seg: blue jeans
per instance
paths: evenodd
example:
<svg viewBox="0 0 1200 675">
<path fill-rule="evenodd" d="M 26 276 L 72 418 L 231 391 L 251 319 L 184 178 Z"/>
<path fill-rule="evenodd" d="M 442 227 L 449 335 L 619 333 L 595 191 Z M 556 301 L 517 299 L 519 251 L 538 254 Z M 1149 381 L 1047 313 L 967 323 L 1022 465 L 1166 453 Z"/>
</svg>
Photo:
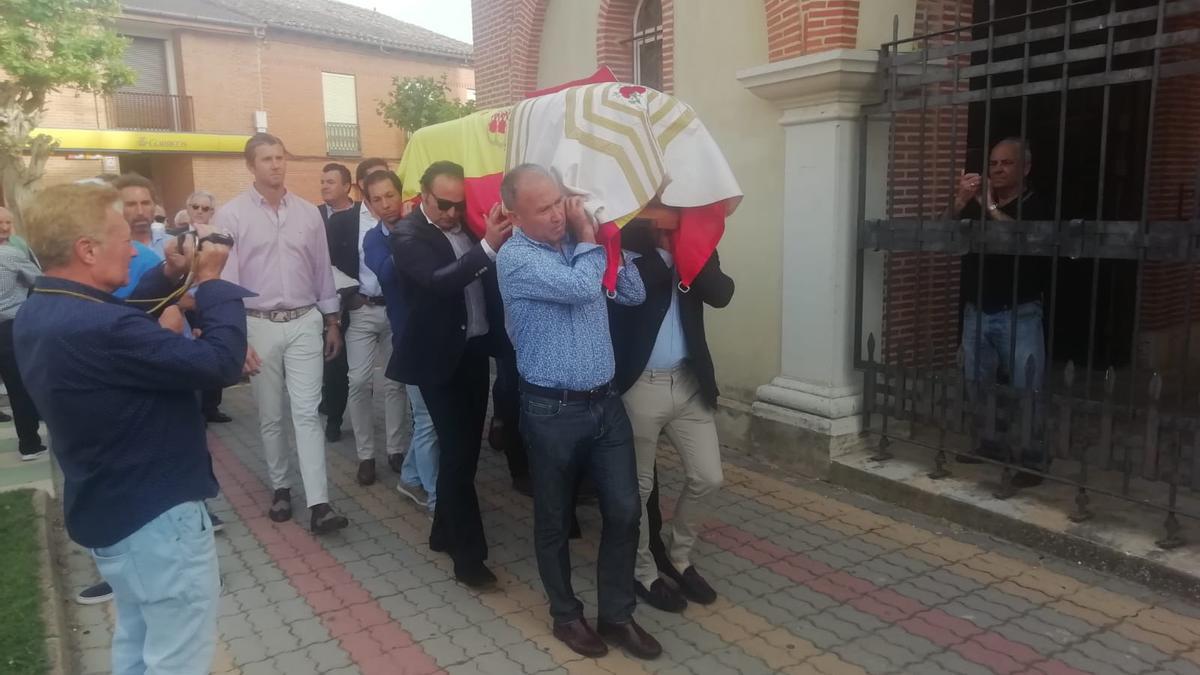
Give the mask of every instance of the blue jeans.
<svg viewBox="0 0 1200 675">
<path fill-rule="evenodd" d="M 963 329 L 964 376 L 968 386 L 968 396 L 975 398 L 974 386 L 977 375 L 984 383 L 995 382 L 1000 372 L 1007 373 L 1009 383 L 1018 390 L 1031 386 L 1040 389 L 1044 381 L 1046 355 L 1043 322 L 1042 302 L 1028 302 L 1016 307 L 1016 330 L 1015 343 L 1012 339 L 1012 310 L 1004 310 L 980 316 L 974 306 L 969 303 L 964 310 Z M 1021 461 L 1028 463 L 1040 461 L 1040 457 L 1035 457 L 1026 452 Z M 1027 382 L 1027 367 L 1031 361 L 1033 365 L 1033 382 Z M 1015 346 L 1015 363 L 1010 362 L 1010 346 Z M 998 419 L 998 431 L 1005 432 L 1003 426 Z M 984 446 L 991 444 L 991 439 L 984 439 Z M 981 324 L 977 331 L 977 318 Z"/>
<path fill-rule="evenodd" d="M 978 374 L 985 382 L 994 380 L 1000 369 L 1009 374 L 1009 383 L 1020 390 L 1026 387 L 1026 365 L 1032 357 L 1034 368 L 1034 385 L 1039 388 L 1043 382 L 1045 363 L 1045 341 L 1043 335 L 1043 311 L 1041 302 L 1030 302 L 1017 306 L 1015 351 L 1016 363 L 1010 363 L 1010 345 L 1012 334 L 1012 310 L 1004 310 L 982 316 L 981 333 L 977 333 L 977 310 L 969 303 L 964 310 L 963 339 L 965 379 L 974 384 L 976 376 L 976 361 L 978 358 Z"/>
<path fill-rule="evenodd" d="M 431 513 L 435 510 L 437 494 L 437 482 L 440 451 L 433 422 L 418 386 L 406 385 L 406 392 L 412 408 L 413 430 L 409 448 L 403 463 L 400 479 L 402 483 L 411 486 L 420 485 L 428 495 L 428 508 Z"/>
<path fill-rule="evenodd" d="M 115 545 L 91 550 L 100 574 L 112 586 L 117 616 L 112 646 L 112 665 L 114 675 L 205 675 L 209 672 L 214 653 L 220 588 L 217 554 L 210 520 L 202 501 L 193 501 L 176 505 Z"/>
<path fill-rule="evenodd" d="M 534 544 L 540 575 L 549 599 L 551 616 L 557 626 L 583 617 L 583 606 L 573 592 L 568 541 L 574 509 L 576 487 L 582 474 L 590 477 L 598 491 L 602 528 L 597 567 L 598 619 L 619 624 L 631 621 L 636 602 L 633 589 L 641 507 L 638 488 L 632 428 L 620 398 L 615 394 L 587 402 L 566 402 L 522 392 L 521 407 L 521 431 L 527 447 L 534 492 Z"/>
</svg>

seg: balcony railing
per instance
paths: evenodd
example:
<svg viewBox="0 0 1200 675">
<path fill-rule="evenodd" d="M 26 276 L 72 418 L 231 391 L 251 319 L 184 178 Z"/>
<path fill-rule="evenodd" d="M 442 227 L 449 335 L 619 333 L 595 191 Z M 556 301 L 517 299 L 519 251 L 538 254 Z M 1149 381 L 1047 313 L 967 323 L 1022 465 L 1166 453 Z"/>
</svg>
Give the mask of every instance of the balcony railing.
<svg viewBox="0 0 1200 675">
<path fill-rule="evenodd" d="M 106 102 L 107 116 L 110 128 L 136 130 L 177 131 L 191 132 L 195 130 L 193 104 L 191 96 L 133 92 L 117 92 L 107 97 Z"/>
<path fill-rule="evenodd" d="M 327 151 L 330 156 L 357 156 L 361 154 L 361 148 L 359 134 L 359 125 L 351 123 L 340 123 L 326 122 Z"/>
</svg>

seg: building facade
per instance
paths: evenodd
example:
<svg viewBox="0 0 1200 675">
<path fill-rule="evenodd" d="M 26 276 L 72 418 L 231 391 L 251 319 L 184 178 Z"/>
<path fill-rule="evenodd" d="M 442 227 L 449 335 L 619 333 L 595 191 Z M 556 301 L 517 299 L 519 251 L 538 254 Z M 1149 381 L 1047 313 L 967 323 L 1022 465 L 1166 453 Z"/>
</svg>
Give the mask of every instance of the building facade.
<svg viewBox="0 0 1200 675">
<path fill-rule="evenodd" d="M 380 156 L 397 163 L 404 149 L 404 132 L 386 125 L 376 108 L 391 90 L 393 77 L 446 76 L 451 98 L 465 100 L 473 96 L 474 82 L 469 45 L 380 14 L 335 2 L 305 2 L 198 0 L 126 1 L 116 28 L 131 41 L 125 59 L 137 77 L 133 83 L 108 97 L 64 90 L 50 97 L 42 129 L 59 140 L 59 149 L 47 164 L 46 182 L 55 183 L 107 173 L 137 171 L 157 183 L 168 214 L 182 208 L 189 192 L 205 188 L 224 202 L 245 188 L 250 180 L 240 153 L 247 136 L 262 129 L 283 138 L 290 154 L 288 187 L 310 201 L 319 202 L 320 167 L 337 160 L 352 170 L 361 157 Z"/>
<path fill-rule="evenodd" d="M 1199 127 L 1182 123 L 1200 113 L 1200 83 L 1188 59 L 1195 59 L 1197 8 L 1190 2 L 1143 0 L 769 0 L 713 4 L 702 0 L 474 0 L 477 97 L 481 106 L 511 104 L 532 90 L 583 77 L 606 64 L 622 79 L 662 88 L 692 105 L 723 149 L 746 194 L 720 245 L 722 265 L 739 284 L 733 304 L 707 317 L 722 396 L 722 441 L 827 474 L 831 456 L 862 443 L 864 362 L 873 343 L 874 357 L 904 367 L 926 365 L 953 370 L 960 334 L 959 258 L 968 236 L 934 246 L 920 239 L 922 223 L 944 221 L 955 176 L 984 167 L 989 148 L 1004 137 L 1025 136 L 1033 150 L 1032 183 L 1056 204 L 1055 218 L 1066 237 L 1082 238 L 1089 221 L 1104 231 L 1195 219 Z M 1185 310 L 1196 277 L 1191 267 L 1157 260 L 1143 250 L 1140 258 L 1061 265 L 1056 298 L 1046 298 L 1048 340 L 1061 346 L 1049 369 L 1057 379 L 1068 362 L 1089 365 L 1101 383 L 1105 366 L 1129 369 L 1137 387 L 1154 370 L 1167 367 L 1181 342 L 1185 368 L 1196 348 L 1180 338 L 1194 322 Z M 915 224 L 919 246 L 889 246 L 879 233 Z M 907 393 L 927 385 L 901 376 L 889 385 Z M 905 402 L 898 417 L 915 421 L 922 404 Z M 1083 243 L 1078 255 L 1100 258 L 1104 250 Z M 903 112 L 887 106 L 906 98 Z"/>
</svg>

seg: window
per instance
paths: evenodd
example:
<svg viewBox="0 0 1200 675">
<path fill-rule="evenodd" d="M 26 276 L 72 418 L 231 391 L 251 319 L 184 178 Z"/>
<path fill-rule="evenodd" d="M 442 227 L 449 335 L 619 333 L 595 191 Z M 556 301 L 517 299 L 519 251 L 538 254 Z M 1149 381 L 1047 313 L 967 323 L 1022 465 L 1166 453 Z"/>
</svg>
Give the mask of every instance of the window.
<svg viewBox="0 0 1200 675">
<path fill-rule="evenodd" d="M 361 152 L 357 119 L 357 105 L 355 77 L 350 75 L 331 73 L 322 73 L 323 99 L 327 141 L 327 151 L 329 155 L 344 156 L 358 156 Z"/>
<path fill-rule="evenodd" d="M 125 65 L 131 69 L 135 75 L 133 83 L 121 88 L 121 91 L 158 94 L 170 94 L 166 54 L 166 41 L 159 39 L 132 36 L 124 54 Z"/>
<path fill-rule="evenodd" d="M 663 28 L 661 0 L 642 0 L 637 9 L 633 41 L 634 83 L 661 90 L 663 78 Z"/>
</svg>

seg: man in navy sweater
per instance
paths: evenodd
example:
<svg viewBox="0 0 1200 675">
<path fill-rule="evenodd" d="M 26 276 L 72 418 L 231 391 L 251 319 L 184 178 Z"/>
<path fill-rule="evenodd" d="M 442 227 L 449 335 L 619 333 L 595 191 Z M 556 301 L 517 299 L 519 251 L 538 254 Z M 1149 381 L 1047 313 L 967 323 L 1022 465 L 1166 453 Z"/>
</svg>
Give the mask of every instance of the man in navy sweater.
<svg viewBox="0 0 1200 675">
<path fill-rule="evenodd" d="M 194 268 L 189 253 L 169 244 L 166 262 L 146 273 L 131 297 L 135 299 L 165 298 L 176 289 L 189 269 L 194 269 L 195 302 L 201 336 L 193 341 L 180 335 L 184 320 L 178 309 L 170 306 L 159 319 L 110 295 L 127 283 L 131 254 L 130 229 L 120 213 L 117 191 L 107 186 L 73 184 L 43 190 L 27 211 L 26 226 L 29 242 L 45 269 L 14 321 L 14 339 L 22 376 L 51 433 L 52 449 L 64 473 L 64 510 L 70 538 L 91 550 L 102 576 L 113 588 L 118 617 L 112 645 L 113 673 L 149 673 L 207 674 L 215 648 L 219 579 L 212 524 L 201 501 L 218 493 L 195 391 L 230 386 L 240 378 L 247 355 L 246 323 L 242 299 L 252 294 L 238 286 L 219 279 L 229 248 L 208 242 L 197 251 Z"/>
</svg>

